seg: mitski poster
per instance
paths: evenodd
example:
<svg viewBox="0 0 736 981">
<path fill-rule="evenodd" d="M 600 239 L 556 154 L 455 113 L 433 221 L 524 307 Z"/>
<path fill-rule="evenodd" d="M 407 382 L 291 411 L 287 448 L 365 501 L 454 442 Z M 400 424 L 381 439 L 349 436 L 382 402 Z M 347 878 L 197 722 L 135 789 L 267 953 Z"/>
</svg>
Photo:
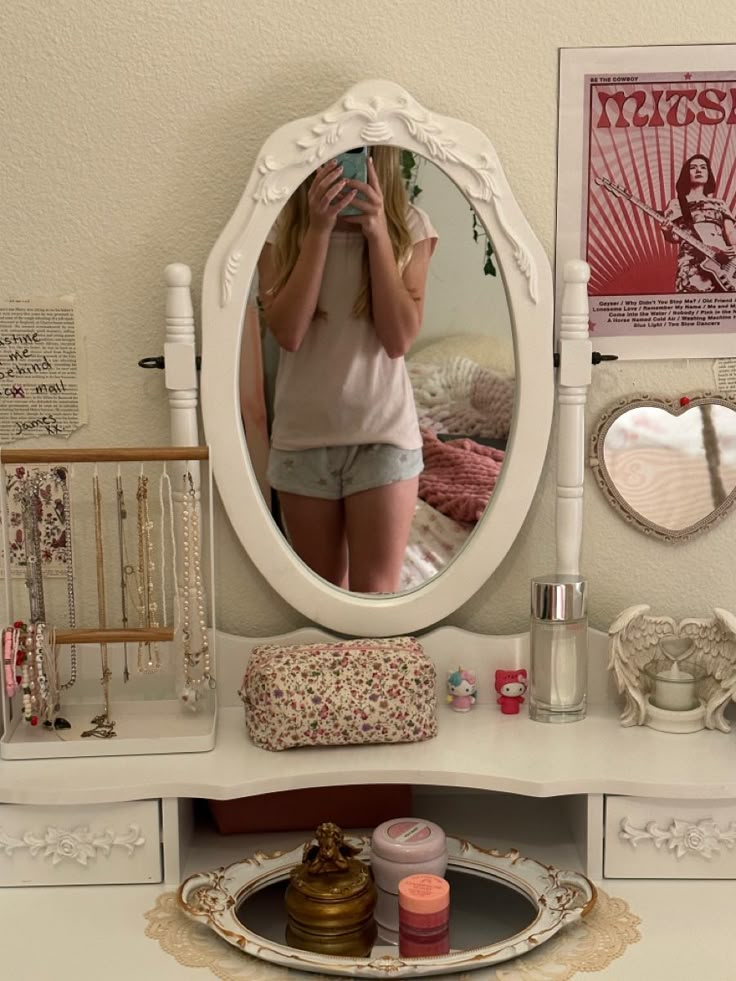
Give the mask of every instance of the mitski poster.
<svg viewBox="0 0 736 981">
<path fill-rule="evenodd" d="M 725 357 L 736 356 L 736 44 L 641 48 L 562 49 L 560 67 L 560 87 L 557 237 L 557 272 L 558 298 L 565 260 L 583 257 L 589 264 L 590 331 L 596 350 L 626 358 Z"/>
</svg>

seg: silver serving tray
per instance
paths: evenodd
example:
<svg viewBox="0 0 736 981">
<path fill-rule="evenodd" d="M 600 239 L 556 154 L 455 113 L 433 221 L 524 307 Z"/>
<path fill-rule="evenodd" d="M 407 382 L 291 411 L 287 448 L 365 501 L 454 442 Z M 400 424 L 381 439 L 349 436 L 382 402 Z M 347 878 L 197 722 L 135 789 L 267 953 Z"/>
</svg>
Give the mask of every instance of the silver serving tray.
<svg viewBox="0 0 736 981">
<path fill-rule="evenodd" d="M 449 873 L 470 885 L 465 898 L 482 929 L 464 933 L 463 947 L 441 957 L 398 958 L 398 947 L 375 947 L 371 957 L 356 958 L 325 955 L 299 950 L 278 942 L 276 937 L 284 935 L 286 916 L 279 898 L 279 882 L 284 886 L 291 869 L 302 861 L 303 844 L 287 852 L 260 853 L 229 866 L 188 877 L 179 889 L 178 900 L 184 912 L 247 954 L 296 970 L 361 977 L 416 976 L 461 972 L 500 963 L 532 950 L 591 911 L 596 901 L 596 887 L 581 873 L 556 869 L 520 855 L 515 849 L 506 853 L 479 847 L 463 839 L 448 837 Z M 369 837 L 347 837 L 351 844 L 361 846 L 360 858 L 369 860 Z M 473 890 L 485 883 L 497 897 L 486 904 Z M 484 931 L 491 942 L 473 947 L 472 936 L 483 936 Z M 260 892 L 266 900 L 257 916 L 249 913 L 256 910 Z M 459 910 L 451 884 L 451 910 Z M 512 928 L 508 936 L 492 936 L 500 932 Z M 502 912 L 516 909 L 510 918 Z M 484 919 L 488 920 L 486 932 L 482 928 Z"/>
</svg>

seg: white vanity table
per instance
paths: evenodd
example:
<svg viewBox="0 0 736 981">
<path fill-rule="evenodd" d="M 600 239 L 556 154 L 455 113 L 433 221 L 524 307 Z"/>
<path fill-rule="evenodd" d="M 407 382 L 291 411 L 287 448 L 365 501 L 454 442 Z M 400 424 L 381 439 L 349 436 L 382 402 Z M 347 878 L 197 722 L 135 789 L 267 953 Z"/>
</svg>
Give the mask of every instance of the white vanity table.
<svg viewBox="0 0 736 981">
<path fill-rule="evenodd" d="M 416 807 L 454 833 L 491 847 L 510 847 L 559 867 L 583 869 L 611 895 L 623 897 L 642 920 L 642 939 L 600 976 L 609 979 L 729 980 L 732 961 L 723 936 L 736 886 L 733 852 L 725 843 L 710 860 L 693 851 L 681 858 L 644 840 L 635 847 L 618 837 L 622 819 L 643 830 L 651 820 L 664 830 L 676 818 L 692 824 L 711 818 L 724 830 L 736 820 L 736 779 L 731 738 L 708 730 L 681 738 L 642 727 L 622 729 L 606 686 L 606 636 L 591 631 L 592 702 L 587 720 L 572 725 L 544 726 L 525 717 L 503 716 L 494 703 L 482 702 L 467 716 L 441 706 L 439 736 L 429 742 L 398 746 L 295 750 L 276 755 L 249 745 L 236 695 L 238 672 L 222 670 L 218 741 L 212 753 L 126 758 L 7 762 L 0 765 L 0 823 L 19 835 L 55 826 L 72 836 L 87 826 L 124 838 L 134 822 L 145 841 L 128 853 L 124 845 L 101 851 L 84 866 L 68 861 L 52 866 L 49 859 L 0 855 L 3 881 L 22 868 L 37 881 L 74 881 L 80 885 L 7 889 L 0 892 L 4 928 L 22 935 L 29 922 L 42 920 L 48 943 L 34 961 L 34 971 L 54 970 L 58 978 L 93 978 L 104 956 L 106 976 L 114 981 L 132 976 L 184 979 L 188 973 L 144 936 L 144 914 L 162 891 L 173 889 L 186 874 L 238 860 L 251 851 L 290 847 L 305 837 L 301 832 L 220 837 L 209 829 L 192 827 L 190 801 L 194 797 L 225 799 L 291 788 L 359 782 L 413 782 Z M 440 665 L 452 664 L 458 650 L 492 662 L 498 657 L 524 664 L 526 637 L 488 638 L 440 627 L 423 640 Z M 5 952 L 9 976 L 30 980 L 27 956 L 19 943 Z M 220 635 L 221 663 L 235 665 L 244 652 L 244 638 Z M 71 921 L 95 923 L 93 929 L 69 930 Z M 317 639 L 318 631 L 299 632 L 299 640 Z"/>
<path fill-rule="evenodd" d="M 19 836 L 43 823 L 63 822 L 65 830 L 100 821 L 123 839 L 131 822 L 142 827 L 140 845 L 115 845 L 106 859 L 100 846 L 93 862 L 74 870 L 70 862 L 53 865 L 28 855 L 28 871 L 17 871 L 21 848 L 13 855 L 0 854 L 3 884 L 23 885 L 44 880 L 47 885 L 66 883 L 72 870 L 77 883 L 125 881 L 177 883 L 201 843 L 190 825 L 189 799 L 202 797 L 223 800 L 303 787 L 366 783 L 409 783 L 417 787 L 455 788 L 512 795 L 533 814 L 541 798 L 561 831 L 560 847 L 574 849 L 575 863 L 592 878 L 736 878 L 735 854 L 724 839 L 719 854 L 708 860 L 691 850 L 679 860 L 672 850 L 657 850 L 650 841 L 631 846 L 617 835 L 623 818 L 640 827 L 651 821 L 666 827 L 674 817 L 692 823 L 713 817 L 723 829 L 736 819 L 736 786 L 730 737 L 708 730 L 680 740 L 647 728 L 622 728 L 607 684 L 605 635 L 591 630 L 592 700 L 588 717 L 581 723 L 547 727 L 529 720 L 525 713 L 506 717 L 486 696 L 468 716 L 441 705 L 439 737 L 422 743 L 367 747 L 308 748 L 276 754 L 255 747 L 247 739 L 237 693 L 240 663 L 256 640 L 220 634 L 222 703 L 216 748 L 210 753 L 11 762 L 0 765 L 0 824 Z M 527 664 L 527 636 L 485 637 L 449 627 L 430 632 L 421 639 L 441 674 L 452 666 L 460 649 L 468 663 L 480 663 L 479 682 L 492 675 L 495 664 Z M 310 628 L 274 639 L 313 642 L 330 636 Z M 505 841 L 513 841 L 513 828 L 500 822 L 491 829 Z M 148 809 L 136 813 L 130 802 L 148 802 Z M 159 865 L 159 811 L 163 864 Z"/>
<path fill-rule="evenodd" d="M 204 282 L 203 414 L 220 493 L 235 531 L 264 576 L 305 616 L 336 632 L 374 636 L 416 631 L 438 668 L 439 684 L 458 661 L 477 668 L 480 702 L 467 716 L 440 705 L 439 736 L 424 743 L 268 752 L 249 743 L 237 694 L 249 651 L 259 639 L 217 633 L 218 731 L 213 751 L 187 754 L 0 762 L 0 886 L 0 911 L 4 928 L 23 942 L 6 944 L 7 976 L 26 981 L 53 971 L 55 979 L 155 977 L 158 981 L 193 976 L 144 936 L 143 913 L 188 873 L 233 861 L 251 849 L 293 846 L 304 834 L 220 837 L 194 825 L 192 798 L 224 800 L 301 787 L 364 783 L 411 783 L 423 815 L 439 820 L 448 831 L 493 847 L 509 846 L 562 867 L 579 868 L 613 894 L 624 897 L 643 920 L 641 940 L 600 976 L 610 979 L 726 980 L 736 976 L 736 962 L 722 942 L 727 913 L 736 899 L 736 772 L 732 737 L 711 730 L 679 737 L 645 728 L 623 729 L 607 669 L 607 636 L 590 630 L 589 716 L 582 722 L 555 727 L 500 713 L 492 692 L 494 670 L 528 666 L 528 636 L 484 637 L 450 627 L 426 629 L 459 607 L 493 573 L 515 539 L 531 503 L 547 447 L 553 400 L 551 277 L 546 257 L 518 209 L 489 141 L 469 125 L 433 115 L 391 83 L 362 83 L 322 115 L 285 126 L 267 142 L 240 204 L 210 256 Z M 489 230 L 505 280 L 513 326 L 518 383 L 514 427 L 499 492 L 460 556 L 447 570 L 415 591 L 379 599 L 342 593 L 308 572 L 273 526 L 253 472 L 235 404 L 240 327 L 258 251 L 286 195 L 320 159 L 362 142 L 397 143 L 429 156 L 466 192 Z M 590 364 L 583 276 L 577 267 L 563 307 L 560 342 L 557 541 L 559 572 L 577 572 L 582 525 L 583 419 Z M 176 266 L 168 272 L 167 372 L 174 444 L 197 443 L 191 306 L 185 269 Z M 710 858 L 704 856 L 698 824 L 712 819 L 722 835 Z M 655 826 L 667 838 L 676 819 L 684 853 L 652 842 Z M 331 636 L 316 626 L 276 640 L 307 642 Z"/>
</svg>

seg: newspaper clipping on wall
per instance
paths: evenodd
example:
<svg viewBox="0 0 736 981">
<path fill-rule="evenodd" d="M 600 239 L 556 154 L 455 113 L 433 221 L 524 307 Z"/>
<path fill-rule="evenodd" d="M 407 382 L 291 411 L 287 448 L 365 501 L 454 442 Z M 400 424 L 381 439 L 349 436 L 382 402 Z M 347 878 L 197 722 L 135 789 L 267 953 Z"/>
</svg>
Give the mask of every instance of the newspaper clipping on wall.
<svg viewBox="0 0 736 981">
<path fill-rule="evenodd" d="M 73 297 L 11 299 L 0 305 L 0 443 L 5 444 L 34 437 L 66 439 L 85 422 L 84 403 L 80 397 L 81 377 L 75 326 Z"/>
<path fill-rule="evenodd" d="M 597 350 L 627 358 L 734 357 L 736 348 L 736 46 L 715 45 L 642 48 L 562 49 L 560 69 L 560 141 L 558 181 L 557 277 L 559 290 L 565 260 L 583 257 L 589 265 L 590 332 Z"/>
</svg>

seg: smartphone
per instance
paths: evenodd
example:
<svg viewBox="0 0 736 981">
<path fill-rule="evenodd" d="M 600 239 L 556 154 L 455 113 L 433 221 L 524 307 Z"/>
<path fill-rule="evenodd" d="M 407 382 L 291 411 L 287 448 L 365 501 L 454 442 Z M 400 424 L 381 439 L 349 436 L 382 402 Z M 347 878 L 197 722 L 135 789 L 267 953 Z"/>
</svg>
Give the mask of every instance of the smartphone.
<svg viewBox="0 0 736 981">
<path fill-rule="evenodd" d="M 362 146 L 340 154 L 335 159 L 343 168 L 342 178 L 353 179 L 367 183 L 367 167 L 368 147 Z M 361 214 L 360 210 L 352 205 L 348 205 L 338 213 L 345 216 Z"/>
</svg>

